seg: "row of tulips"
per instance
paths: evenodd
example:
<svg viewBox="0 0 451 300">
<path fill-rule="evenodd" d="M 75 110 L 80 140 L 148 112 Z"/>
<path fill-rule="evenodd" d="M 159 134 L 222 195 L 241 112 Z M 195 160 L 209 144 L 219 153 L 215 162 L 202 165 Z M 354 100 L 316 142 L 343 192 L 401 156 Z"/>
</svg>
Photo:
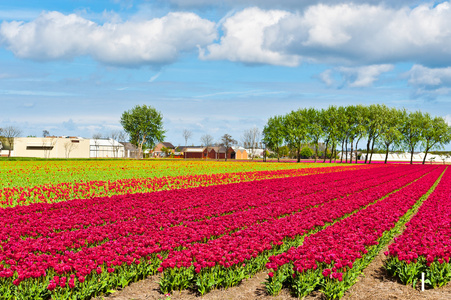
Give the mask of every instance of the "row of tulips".
<svg viewBox="0 0 451 300">
<path fill-rule="evenodd" d="M 158 178 L 139 178 L 123 179 L 112 181 L 90 181 L 84 182 L 78 181 L 53 184 L 52 183 L 28 187 L 5 187 L 0 190 L 0 207 L 11 207 L 36 203 L 53 203 L 75 199 L 83 199 L 116 195 L 126 195 L 141 192 L 151 192 L 163 190 L 180 189 L 194 187 L 253 181 L 274 178 L 284 178 L 298 176 L 336 172 L 352 169 L 358 169 L 358 166 L 337 166 L 339 167 L 317 168 L 307 168 L 283 170 L 271 171 L 263 171 L 232 173 L 174 176 L 170 176 Z M 364 166 L 364 168 L 378 168 L 374 166 Z"/>
<path fill-rule="evenodd" d="M 308 237 L 300 247 L 292 248 L 287 252 L 270 258 L 267 267 L 270 271 L 266 284 L 268 292 L 272 294 L 277 294 L 283 286 L 289 287 L 296 296 L 304 297 L 319 287 L 328 299 L 338 299 L 342 297 L 345 291 L 357 281 L 357 277 L 372 260 L 412 216 L 438 183 L 444 171 L 444 167 L 438 167 L 434 171 L 395 193 L 322 231 Z"/>
<path fill-rule="evenodd" d="M 102 292 L 112 287 L 122 287 L 132 281 L 154 273 L 170 250 L 176 250 L 195 242 L 202 242 L 200 235 L 206 240 L 230 231 L 233 224 L 238 229 L 291 213 L 305 206 L 314 206 L 322 204 L 312 196 L 323 193 L 329 199 L 347 194 L 356 178 L 361 178 L 360 189 L 376 185 L 375 177 L 384 178 L 386 182 L 404 174 L 411 173 L 413 169 L 409 167 L 391 167 L 371 170 L 359 170 L 346 172 L 281 179 L 144 194 L 87 200 L 76 200 L 53 204 L 40 204 L 4 209 L 2 216 L 2 229 L 0 259 L 0 294 L 10 298 L 28 297 L 35 294 L 37 298 L 85 298 Z M 270 212 L 292 198 L 300 198 L 300 192 L 311 196 L 310 201 L 300 201 L 297 207 L 290 207 L 294 202 L 285 205 L 286 209 L 264 216 L 265 211 Z M 214 206 L 220 205 L 219 200 L 225 203 L 223 211 L 214 210 Z M 336 190 L 336 195 L 329 194 L 329 186 Z M 47 220 L 52 220 L 58 225 L 53 227 Z M 240 218 L 227 218 L 241 213 Z M 238 206 L 244 201 L 247 206 Z M 91 212 L 98 213 L 97 219 Z M 91 218 L 96 224 L 89 224 Z M 341 190 L 334 187 L 344 186 Z M 221 225 L 228 220 L 227 226 Z M 178 213 L 179 217 L 171 218 Z M 227 211 L 226 203 L 230 205 Z"/>
<path fill-rule="evenodd" d="M 364 180 L 370 181 L 384 173 L 396 172 L 395 167 L 388 171 L 381 168 L 372 172 L 368 170 L 346 171 L 321 175 L 314 175 L 295 178 L 288 178 L 280 185 L 278 179 L 216 186 L 203 187 L 188 189 L 155 192 L 105 198 L 82 199 L 52 204 L 38 204 L 4 209 L 4 213 L 0 218 L 0 241 L 17 240 L 24 238 L 47 236 L 51 234 L 51 238 L 63 238 L 62 233 L 98 226 L 102 231 L 107 231 L 106 225 L 119 224 L 145 219 L 153 224 L 151 228 L 160 229 L 176 225 L 182 222 L 197 221 L 259 207 L 263 207 L 274 202 L 285 201 L 288 193 L 295 193 L 301 195 L 316 193 L 325 189 L 333 189 L 341 187 L 346 192 L 343 186 L 354 183 L 356 176 Z M 12 223 L 17 225 L 12 228 Z"/>
<path fill-rule="evenodd" d="M 385 263 L 386 269 L 392 274 L 398 276 L 403 283 L 415 286 L 421 277 L 421 273 L 425 274 L 425 285 L 435 288 L 445 285 L 451 280 L 451 265 L 450 261 L 451 253 L 451 170 L 448 169 L 441 180 L 439 185 L 419 210 L 417 214 L 406 225 L 406 229 L 401 236 L 395 239 L 395 242 L 389 246 L 389 251 L 385 252 L 388 257 Z"/>
<path fill-rule="evenodd" d="M 392 176 L 381 176 L 371 184 L 363 184 L 360 188 L 350 189 L 347 193 L 334 195 L 330 193 L 318 194 L 313 195 L 324 204 L 320 206 L 314 206 L 282 218 L 271 219 L 263 223 L 259 223 L 228 235 L 202 243 L 193 244 L 180 251 L 171 251 L 168 256 L 163 262 L 159 271 L 163 272 L 163 277 L 160 283 L 161 291 L 166 293 L 176 289 L 195 288 L 201 295 L 215 288 L 232 286 L 251 276 L 263 268 L 269 256 L 286 251 L 293 246 L 299 246 L 306 235 L 323 229 L 333 223 L 376 201 L 382 197 L 410 183 L 426 173 L 431 171 L 431 167 L 419 168 L 409 166 L 398 169 L 399 173 Z M 292 207 L 292 203 L 287 203 Z M 410 174 L 403 173 L 401 170 Z"/>
</svg>

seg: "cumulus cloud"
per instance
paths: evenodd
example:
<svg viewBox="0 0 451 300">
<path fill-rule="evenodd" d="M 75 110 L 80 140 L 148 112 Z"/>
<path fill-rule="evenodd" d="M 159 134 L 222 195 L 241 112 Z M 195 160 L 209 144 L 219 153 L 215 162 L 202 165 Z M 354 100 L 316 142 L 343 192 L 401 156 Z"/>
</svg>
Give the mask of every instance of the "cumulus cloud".
<svg viewBox="0 0 451 300">
<path fill-rule="evenodd" d="M 445 85 L 451 85 L 451 67 L 441 68 L 431 68 L 425 67 L 421 65 L 414 65 L 408 73 L 409 77 L 409 83 L 416 86 L 428 86 L 435 87 Z"/>
<path fill-rule="evenodd" d="M 200 58 L 210 60 L 225 60 L 236 61 L 251 64 L 268 64 L 288 66 L 295 66 L 299 64 L 299 58 L 294 55 L 286 55 L 264 48 L 265 38 L 265 30 L 269 27 L 277 23 L 283 18 L 290 14 L 289 12 L 277 10 L 262 10 L 256 7 L 252 7 L 239 12 L 225 19 L 222 25 L 224 33 L 219 43 L 209 45 L 206 49 L 202 49 L 200 53 Z"/>
<path fill-rule="evenodd" d="M 423 4 L 413 8 L 406 6 L 393 8 L 384 5 L 358 4 L 320 4 L 309 6 L 303 11 L 291 12 L 284 10 L 264 10 L 260 8 L 247 8 L 225 18 L 223 25 L 224 34 L 219 43 L 209 45 L 206 52 L 201 54 L 201 58 L 210 59 L 223 59 L 248 63 L 261 63 L 288 66 L 294 66 L 305 60 L 315 62 L 339 65 L 374 65 L 391 64 L 399 62 L 412 62 L 429 66 L 447 64 L 451 64 L 451 6 L 449 1 L 437 5 Z"/>
<path fill-rule="evenodd" d="M 170 13 L 164 17 L 141 21 L 131 21 L 119 23 L 106 23 L 101 25 L 74 14 L 66 15 L 56 12 L 45 12 L 34 20 L 26 23 L 22 22 L 3 22 L 0 27 L 0 44 L 14 53 L 17 57 L 35 60 L 42 60 L 71 59 L 78 56 L 88 55 L 105 64 L 130 67 L 144 65 L 160 65 L 174 62 L 181 52 L 193 51 L 200 46 L 204 46 L 212 42 L 217 36 L 215 23 L 201 18 L 193 13 Z"/>
<path fill-rule="evenodd" d="M 266 48 L 282 54 L 308 57 L 317 61 L 333 63 L 364 64 L 373 64 L 392 63 L 402 61 L 412 61 L 423 64 L 430 65 L 446 62 L 451 64 L 451 6 L 448 1 L 435 6 L 429 5 L 421 5 L 414 8 L 405 7 L 397 9 L 365 4 L 350 4 L 328 5 L 320 4 L 309 7 L 303 13 L 289 14 L 266 31 Z"/>
<path fill-rule="evenodd" d="M 173 5 L 180 8 L 208 8 L 215 6 L 224 7 L 222 6 L 231 7 L 256 6 L 264 8 L 274 8 L 297 9 L 301 9 L 319 2 L 316 0 L 280 0 L 276 1 L 272 0 L 224 0 L 220 1 L 202 0 L 164 0 L 164 2 L 168 2 Z M 395 7 L 399 7 L 405 5 L 414 6 L 422 2 L 422 0 L 399 0 L 395 1 L 373 0 L 359 0 L 358 3 L 377 4 L 386 4 Z M 321 2 L 325 4 L 333 5 L 350 2 L 346 0 L 322 0 Z"/>
<path fill-rule="evenodd" d="M 451 93 L 451 67 L 437 68 L 430 68 L 420 65 L 414 65 L 406 74 L 409 79 L 408 81 L 411 86 L 415 87 L 416 90 L 415 93 L 416 96 L 426 96 L 432 98 L 442 95 L 446 95 Z"/>
</svg>

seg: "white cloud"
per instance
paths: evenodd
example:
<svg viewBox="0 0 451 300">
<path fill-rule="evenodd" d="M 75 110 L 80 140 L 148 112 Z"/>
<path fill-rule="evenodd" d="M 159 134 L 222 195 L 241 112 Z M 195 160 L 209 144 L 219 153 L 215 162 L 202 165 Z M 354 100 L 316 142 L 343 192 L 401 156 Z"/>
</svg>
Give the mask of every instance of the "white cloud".
<svg viewBox="0 0 451 300">
<path fill-rule="evenodd" d="M 252 8 L 248 8 L 233 15 L 225 19 L 222 26 L 224 33 L 220 40 L 219 44 L 212 44 L 207 47 L 207 52 L 204 48 L 200 53 L 200 59 L 219 60 L 227 59 L 225 60 L 235 61 L 252 64 L 268 64 L 288 66 L 295 66 L 299 64 L 299 60 L 296 56 L 290 55 L 285 55 L 264 48 L 263 45 L 265 41 L 265 30 L 270 26 L 275 24 L 290 13 L 285 11 L 273 10 L 264 11 L 256 7 Z"/>
<path fill-rule="evenodd" d="M 451 85 L 451 67 L 441 68 L 431 68 L 425 67 L 421 65 L 414 65 L 407 73 L 409 77 L 409 83 L 416 86 L 440 86 L 444 84 Z"/>
<path fill-rule="evenodd" d="M 71 59 L 78 56 L 89 55 L 98 61 L 106 64 L 130 67 L 144 65 L 158 65 L 171 63 L 175 61 L 181 52 L 193 51 L 199 46 L 204 46 L 210 43 L 216 38 L 217 34 L 214 23 L 204 19 L 193 13 L 170 13 L 164 17 L 143 21 L 131 21 L 119 23 L 106 23 L 101 25 L 83 18 L 74 14 L 66 15 L 56 12 L 47 12 L 30 22 L 3 22 L 0 27 L 0 43 L 14 53 L 17 57 L 38 60 Z"/>
<path fill-rule="evenodd" d="M 213 6 L 223 7 L 224 5 L 230 7 L 257 6 L 267 8 L 276 8 L 299 9 L 316 4 L 319 1 L 315 0 L 280 0 L 276 1 L 272 0 L 224 0 L 220 1 L 202 0 L 164 0 L 180 8 L 209 8 Z M 421 0 L 398 0 L 394 1 L 374 0 L 359 0 L 358 3 L 379 4 L 384 3 L 384 4 L 397 7 L 404 5 L 414 6 L 423 1 Z M 337 4 L 347 2 L 346 0 L 323 0 L 320 2 L 327 4 Z"/>
<path fill-rule="evenodd" d="M 374 65 L 358 67 L 353 68 L 347 67 L 339 67 L 338 71 L 348 79 L 349 85 L 351 87 L 366 87 L 372 85 L 379 77 L 382 73 L 391 71 L 395 67 L 392 65 L 384 64 L 382 65 Z"/>
<path fill-rule="evenodd" d="M 309 6 L 303 11 L 292 12 L 281 10 L 264 10 L 260 8 L 247 8 L 225 18 L 223 25 L 224 34 L 219 42 L 208 46 L 205 53 L 201 52 L 201 59 L 224 59 L 246 63 L 258 63 L 288 66 L 295 66 L 304 60 L 322 63 L 331 63 L 337 65 L 373 65 L 392 64 L 398 62 L 412 62 L 426 65 L 451 64 L 451 6 L 449 1 L 436 5 L 424 4 L 411 8 L 406 6 L 393 8 L 382 4 L 375 5 L 367 4 L 320 4 Z"/>
<path fill-rule="evenodd" d="M 335 81 L 334 80 L 332 76 L 333 72 L 331 69 L 327 69 L 329 70 L 326 70 L 319 75 L 319 78 L 328 86 L 329 86 L 333 85 Z"/>
<path fill-rule="evenodd" d="M 161 72 L 159 72 L 153 76 L 149 79 L 149 82 L 154 82 L 161 74 Z"/>
<path fill-rule="evenodd" d="M 451 125 L 451 114 L 449 114 L 444 117 L 446 122 L 447 122 L 450 127 Z"/>
<path fill-rule="evenodd" d="M 409 78 L 408 83 L 416 89 L 415 94 L 417 96 L 425 96 L 430 98 L 434 98 L 443 95 L 447 95 L 451 93 L 451 67 L 437 68 L 430 68 L 420 65 L 414 65 L 405 75 Z"/>
</svg>

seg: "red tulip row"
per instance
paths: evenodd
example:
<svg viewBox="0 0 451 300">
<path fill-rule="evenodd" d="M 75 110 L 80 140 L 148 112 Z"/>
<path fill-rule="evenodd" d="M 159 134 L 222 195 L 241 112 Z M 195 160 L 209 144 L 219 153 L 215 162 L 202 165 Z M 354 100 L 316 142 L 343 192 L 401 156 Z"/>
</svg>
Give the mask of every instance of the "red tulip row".
<svg viewBox="0 0 451 300">
<path fill-rule="evenodd" d="M 139 274 L 149 274 L 157 269 L 153 266 L 159 259 L 154 255 L 182 245 L 188 231 L 185 223 L 190 222 L 193 227 L 197 224 L 196 220 L 204 220 L 200 226 L 207 224 L 220 223 L 221 217 L 226 218 L 229 213 L 252 210 L 256 207 L 268 206 L 273 202 L 284 202 L 290 195 L 294 197 L 301 192 L 307 194 L 321 191 L 328 187 L 345 186 L 353 182 L 355 177 L 370 180 L 375 176 L 371 170 L 358 169 L 354 171 L 280 179 L 208 187 L 104 198 L 77 200 L 52 204 L 41 204 L 3 209 L 1 220 L 0 250 L 0 276 L 7 279 L 3 286 L 10 290 L 16 286 L 18 291 L 30 290 L 30 278 L 44 278 L 44 281 L 56 274 L 76 273 L 78 280 L 77 287 L 81 288 L 85 282 L 85 276 L 91 278 L 93 271 L 102 273 L 102 267 L 106 266 L 107 272 L 114 272 L 113 265 L 119 267 L 138 263 L 136 268 L 145 268 Z M 383 172 L 383 168 L 375 169 L 375 173 L 388 173 L 396 171 L 396 166 Z M 53 283 L 49 282 L 45 289 L 52 291 Z M 171 231 L 174 238 L 168 237 Z M 178 231 L 181 235 L 176 239 Z M 249 215 L 256 215 L 250 211 Z"/>
<path fill-rule="evenodd" d="M 437 167 L 435 170 L 403 189 L 341 221 L 317 233 L 306 238 L 302 246 L 291 249 L 285 253 L 270 258 L 266 268 L 271 270 L 266 285 L 269 293 L 277 294 L 284 284 L 290 286 L 294 294 L 300 297 L 306 296 L 319 285 L 328 299 L 336 299 L 341 298 L 346 290 L 355 283 L 360 273 L 393 237 L 407 221 L 431 191 L 437 180 L 444 171 L 444 167 Z"/>
<path fill-rule="evenodd" d="M 36 203 L 53 203 L 75 199 L 83 199 L 116 195 L 126 195 L 141 192 L 151 192 L 163 190 L 180 189 L 192 187 L 215 185 L 260 180 L 272 178 L 283 178 L 316 174 L 321 174 L 362 168 L 362 166 L 337 166 L 339 167 L 292 169 L 288 170 L 266 171 L 212 174 L 182 176 L 154 178 L 140 178 L 122 179 L 114 181 L 69 182 L 54 184 L 50 183 L 48 184 L 30 187 L 7 187 L 0 189 L 0 207 L 11 207 Z M 378 168 L 374 164 L 363 168 Z"/>
<path fill-rule="evenodd" d="M 169 253 L 168 258 L 163 261 L 160 269 L 163 273 L 163 278 L 160 284 L 163 292 L 168 292 L 175 289 L 182 289 L 193 285 L 202 294 L 216 287 L 227 287 L 238 283 L 244 278 L 252 275 L 263 267 L 268 256 L 286 250 L 293 245 L 298 246 L 302 241 L 304 235 L 310 232 L 321 229 L 336 220 L 342 218 L 413 181 L 420 176 L 432 170 L 430 166 L 418 168 L 410 166 L 404 169 L 414 173 L 403 177 L 398 174 L 391 177 L 375 179 L 374 188 L 369 188 L 371 185 L 357 189 L 347 195 L 343 195 L 335 201 L 331 201 L 334 197 L 329 194 L 321 195 L 323 205 L 318 207 L 312 207 L 280 219 L 271 219 L 264 223 L 256 224 L 245 229 L 201 244 L 191 244 L 181 251 L 174 251 Z"/>
<path fill-rule="evenodd" d="M 76 200 L 54 204 L 43 204 L 6 209 L 4 215 L 0 217 L 0 241 L 15 239 L 23 242 L 20 238 L 37 237 L 47 237 L 54 240 L 63 238 L 68 244 L 73 243 L 65 233 L 72 234 L 74 229 L 78 229 L 77 233 L 85 232 L 92 235 L 94 230 L 99 230 L 103 232 L 110 232 L 109 227 L 122 226 L 126 223 L 136 224 L 136 220 L 147 219 L 146 228 L 164 228 L 174 226 L 182 222 L 195 221 L 264 206 L 272 203 L 286 200 L 287 185 L 293 194 L 306 195 L 324 190 L 326 183 L 329 190 L 353 183 L 356 176 L 364 180 L 371 180 L 383 173 L 397 172 L 396 167 L 388 171 L 381 168 L 374 171 L 365 170 L 346 171 L 321 175 L 315 175 L 285 179 L 283 185 L 278 185 L 278 179 L 237 184 L 204 187 L 181 190 L 163 191 L 152 193 L 81 200 Z M 10 224 L 21 224 L 11 229 Z M 343 193 L 347 190 L 342 187 Z M 43 241 L 46 246 L 48 241 Z"/>
<path fill-rule="evenodd" d="M 204 227 L 204 238 L 214 238 L 214 234 L 224 234 L 217 228 L 210 231 L 232 214 L 249 211 L 248 218 L 266 210 L 260 207 L 271 207 L 275 209 L 291 198 L 299 198 L 299 194 L 320 193 L 334 197 L 349 193 L 355 178 L 361 178 L 360 187 L 371 186 L 378 184 L 371 181 L 374 177 L 392 173 L 386 180 L 411 172 L 413 168 L 391 167 L 386 169 L 361 170 L 313 176 L 270 180 L 255 182 L 127 196 L 117 196 L 109 198 L 72 201 L 54 204 L 38 204 L 22 207 L 3 209 L 0 250 L 0 293 L 27 294 L 65 293 L 68 289 L 80 297 L 87 291 L 101 291 L 106 287 L 126 285 L 129 281 L 155 272 L 168 250 L 186 245 L 187 232 L 191 232 L 193 238 L 197 232 L 189 229 Z M 299 206 L 285 210 L 279 210 L 278 214 L 268 215 L 268 219 L 292 212 L 303 207 Z M 322 204 L 313 197 L 309 201 L 298 201 L 305 206 Z M 231 206 L 224 205 L 224 211 L 213 210 L 215 205 L 220 205 L 219 200 Z M 186 222 L 181 218 L 170 218 L 177 213 L 185 214 L 184 219 L 193 221 Z M 244 223 L 235 228 L 251 225 L 243 213 Z M 49 220 L 55 221 L 58 225 L 48 230 Z M 320 191 L 333 186 L 337 195 L 330 195 L 330 190 Z M 201 207 L 205 208 L 203 214 L 192 214 Z M 258 217 L 253 222 L 266 222 L 264 218 Z M 209 209 L 218 214 L 226 212 L 221 216 L 212 215 Z M 77 275 L 68 280 L 64 274 Z M 97 225 L 89 225 L 90 218 L 95 221 Z M 247 206 L 239 206 L 239 202 L 246 202 Z M 164 219 L 170 219 L 172 223 L 163 223 Z M 66 279 L 53 279 L 54 275 Z M 94 216 L 90 211 L 95 211 L 99 217 Z M 163 215 L 162 220 L 153 221 Z M 121 214 L 126 218 L 119 221 Z M 201 217 L 203 221 L 193 222 Z M 184 205 L 177 205 L 178 200 Z M 158 214 L 158 209 L 164 213 Z M 236 223 L 242 219 L 235 219 Z M 136 210 L 137 214 L 130 212 Z"/>
<path fill-rule="evenodd" d="M 395 242 L 389 246 L 389 251 L 384 253 L 388 256 L 385 266 L 388 271 L 394 275 L 398 276 L 403 283 L 415 285 L 421 277 L 421 273 L 425 273 L 425 281 L 427 285 L 434 288 L 442 286 L 451 281 L 451 265 L 450 261 L 451 255 L 451 170 L 448 168 L 437 187 L 418 212 L 406 225 L 406 229 L 401 236 L 395 239 Z"/>
</svg>

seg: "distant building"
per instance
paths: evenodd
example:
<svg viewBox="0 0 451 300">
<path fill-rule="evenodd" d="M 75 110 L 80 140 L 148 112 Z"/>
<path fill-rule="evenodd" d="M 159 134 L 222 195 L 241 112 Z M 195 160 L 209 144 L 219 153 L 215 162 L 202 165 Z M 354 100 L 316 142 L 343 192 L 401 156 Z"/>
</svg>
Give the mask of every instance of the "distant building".
<svg viewBox="0 0 451 300">
<path fill-rule="evenodd" d="M 183 158 L 188 159 L 225 159 L 227 154 L 227 159 L 248 159 L 247 153 L 245 149 L 236 147 L 229 147 L 226 152 L 226 148 L 223 146 L 212 146 L 208 147 L 198 146 L 193 146 L 189 147 L 184 147 L 180 148 L 181 153 Z"/>
<path fill-rule="evenodd" d="M 152 152 L 152 156 L 155 157 L 165 157 L 166 155 L 167 154 L 163 151 L 161 150 L 164 148 L 168 149 L 170 153 L 174 153 L 176 148 L 177 147 L 174 147 L 172 143 L 168 142 L 159 142 L 154 148 Z"/>
<path fill-rule="evenodd" d="M 241 147 L 232 147 L 232 148 L 235 152 L 235 159 L 240 160 L 245 160 L 249 159 L 247 150 L 245 148 Z"/>
<path fill-rule="evenodd" d="M 127 158 L 132 158 L 136 159 L 139 158 L 139 148 L 129 142 L 121 142 L 121 143 L 124 147 L 124 157 Z"/>
<path fill-rule="evenodd" d="M 112 139 L 85 139 L 81 137 L 71 136 L 50 136 L 46 137 L 34 137 L 14 138 L 14 149 L 13 156 L 18 157 L 54 158 L 115 158 L 124 157 L 124 146 L 120 143 Z"/>
</svg>

